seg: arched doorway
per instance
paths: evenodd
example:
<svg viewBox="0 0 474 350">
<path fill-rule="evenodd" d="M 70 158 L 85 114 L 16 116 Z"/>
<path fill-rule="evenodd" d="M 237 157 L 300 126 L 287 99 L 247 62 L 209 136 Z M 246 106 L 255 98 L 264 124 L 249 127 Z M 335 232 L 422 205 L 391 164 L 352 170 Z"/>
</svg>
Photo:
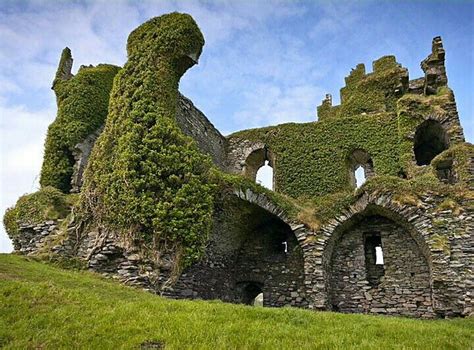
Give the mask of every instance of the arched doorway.
<svg viewBox="0 0 474 350">
<path fill-rule="evenodd" d="M 262 185 L 270 189 L 274 190 L 274 156 L 267 147 L 265 147 L 255 150 L 247 157 L 243 171 L 245 176 Z"/>
<path fill-rule="evenodd" d="M 432 120 L 426 120 L 416 129 L 414 144 L 414 152 L 417 165 L 429 165 L 436 156 L 448 148 L 449 144 L 449 137 L 439 122 Z"/>
<path fill-rule="evenodd" d="M 363 213 L 355 215 L 351 221 L 335 234 L 331 255 L 327 269 L 329 303 L 332 310 L 344 312 L 374 313 L 422 317 L 432 314 L 432 299 L 429 264 L 418 244 L 407 229 L 390 218 L 371 210 L 367 210 Z"/>
<path fill-rule="evenodd" d="M 238 282 L 238 287 L 241 291 L 241 303 L 248 305 L 256 306 L 261 301 L 256 299 L 262 294 L 262 306 L 263 304 L 263 285 L 258 282 Z"/>
</svg>

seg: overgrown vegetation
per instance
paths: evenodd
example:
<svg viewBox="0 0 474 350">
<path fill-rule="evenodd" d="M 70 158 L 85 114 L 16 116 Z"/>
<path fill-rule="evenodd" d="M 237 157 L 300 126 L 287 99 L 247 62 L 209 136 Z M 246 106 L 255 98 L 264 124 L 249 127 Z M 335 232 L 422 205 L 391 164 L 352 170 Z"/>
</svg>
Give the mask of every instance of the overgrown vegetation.
<svg viewBox="0 0 474 350">
<path fill-rule="evenodd" d="M 95 67 L 82 67 L 75 77 L 68 75 L 68 63 L 73 64 L 70 51 L 67 47 L 63 52 L 56 77 L 53 86 L 57 98 L 58 112 L 55 121 L 49 126 L 45 146 L 45 153 L 41 172 L 40 183 L 42 187 L 49 186 L 55 187 L 66 193 L 70 191 L 74 163 L 73 150 L 75 145 L 81 142 L 89 135 L 103 125 L 107 115 L 110 92 L 112 87 L 113 80 L 120 68 L 112 65 L 102 64 Z M 69 79 L 61 79 L 64 75 Z"/>
<path fill-rule="evenodd" d="M 72 194 L 68 195 L 64 194 L 59 190 L 51 186 L 47 186 L 31 194 L 21 196 L 14 207 L 7 209 L 3 220 L 7 233 L 12 237 L 18 233 L 19 227 L 19 223 L 29 225 L 33 225 L 41 223 L 48 220 L 52 220 L 66 217 L 77 199 L 77 195 Z"/>
<path fill-rule="evenodd" d="M 474 344 L 474 318 L 428 321 L 391 317 L 341 314 L 300 310 L 292 308 L 270 309 L 228 304 L 214 301 L 178 301 L 165 299 L 102 279 L 86 272 L 65 271 L 17 256 L 0 255 L 0 347 L 7 349 L 41 348 L 46 349 L 103 349 L 107 348 L 134 349 L 144 344 L 162 344 L 165 349 L 316 349 L 470 349 Z"/>
<path fill-rule="evenodd" d="M 94 148 L 85 176 L 85 181 L 81 197 L 82 218 L 100 228 L 114 229 L 133 239 L 140 239 L 152 243 L 155 252 L 168 250 L 175 254 L 176 265 L 185 266 L 197 260 L 201 255 L 210 230 L 215 186 L 209 181 L 210 158 L 200 153 L 193 140 L 183 135 L 175 120 L 178 92 L 179 79 L 200 55 L 204 41 L 202 34 L 190 15 L 173 13 L 151 19 L 132 32 L 128 40 L 128 61 L 117 76 L 111 96 L 110 109 L 105 128 Z"/>
<path fill-rule="evenodd" d="M 391 175 L 396 176 L 400 169 L 396 150 L 393 146 L 398 140 L 396 115 L 392 113 L 380 113 L 376 114 L 324 120 L 316 123 L 297 124 L 293 123 L 258 129 L 247 130 L 235 133 L 232 137 L 264 142 L 275 156 L 277 166 L 274 174 L 276 186 L 278 191 L 294 198 L 323 196 L 335 192 L 347 192 L 353 190 L 349 180 L 348 158 L 355 149 L 364 149 L 371 155 L 374 165 L 375 172 L 380 175 Z"/>
</svg>

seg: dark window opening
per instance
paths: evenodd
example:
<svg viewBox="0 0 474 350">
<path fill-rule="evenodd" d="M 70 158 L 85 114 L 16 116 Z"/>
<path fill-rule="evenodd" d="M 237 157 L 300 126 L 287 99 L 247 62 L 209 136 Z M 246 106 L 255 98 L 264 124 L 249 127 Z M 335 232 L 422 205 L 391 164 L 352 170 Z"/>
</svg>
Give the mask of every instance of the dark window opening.
<svg viewBox="0 0 474 350">
<path fill-rule="evenodd" d="M 448 184 L 452 184 L 456 183 L 456 178 L 453 169 L 453 160 L 451 159 L 447 159 L 437 164 L 436 169 L 436 173 L 439 180 L 444 183 Z"/>
<path fill-rule="evenodd" d="M 446 133 L 439 122 L 432 120 L 427 120 L 420 125 L 415 133 L 414 148 L 415 157 L 417 165 L 426 165 L 430 164 L 433 158 L 448 148 L 449 141 Z"/>
<path fill-rule="evenodd" d="M 245 282 L 243 283 L 242 284 L 242 296 L 241 300 L 243 304 L 250 305 L 260 305 L 260 303 L 263 307 L 263 293 L 262 286 L 260 283 L 256 282 Z"/>
<path fill-rule="evenodd" d="M 367 281 L 368 281 L 370 285 L 376 285 L 380 283 L 380 281 L 384 274 L 384 262 L 383 257 L 382 242 L 381 237 L 379 233 L 366 233 L 364 239 L 364 246 L 365 260 Z"/>
<path fill-rule="evenodd" d="M 403 179 L 407 179 L 408 177 L 406 171 L 402 169 L 400 169 L 398 173 L 398 177 L 402 178 Z"/>
</svg>

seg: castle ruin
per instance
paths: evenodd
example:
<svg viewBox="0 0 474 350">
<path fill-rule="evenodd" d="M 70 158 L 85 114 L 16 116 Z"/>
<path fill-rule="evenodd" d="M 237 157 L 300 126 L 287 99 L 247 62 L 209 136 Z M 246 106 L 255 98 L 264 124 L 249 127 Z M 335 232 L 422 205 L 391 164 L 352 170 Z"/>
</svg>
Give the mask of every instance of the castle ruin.
<svg viewBox="0 0 474 350">
<path fill-rule="evenodd" d="M 474 146 L 465 141 L 452 90 L 448 87 L 442 38 L 433 38 L 432 51 L 420 64 L 425 76 L 411 80 L 408 71 L 390 55 L 374 61 L 370 74 L 362 63 L 350 72 L 340 93 L 341 104 L 334 107 L 329 94 L 317 108 L 318 120 L 310 123 L 291 123 L 241 131 L 224 137 L 189 99 L 178 93 L 179 78 L 197 62 L 205 40 L 190 16 L 175 13 L 152 19 L 133 31 L 128 40 L 128 61 L 123 68 L 110 65 L 84 66 L 73 76 L 71 51 L 64 49 L 53 86 L 58 102 L 58 117 L 48 129 L 40 192 L 22 197 L 5 215 L 4 223 L 18 253 L 58 259 L 77 259 L 90 270 L 171 298 L 218 299 L 228 302 L 251 304 L 262 293 L 264 306 L 289 306 L 354 313 L 368 313 L 428 318 L 473 315 L 474 309 Z M 273 192 L 255 183 L 257 171 L 267 162 L 273 169 Z M 357 189 L 355 170 L 362 167 L 367 182 Z M 176 159 L 181 159 L 186 168 L 176 165 Z"/>
</svg>

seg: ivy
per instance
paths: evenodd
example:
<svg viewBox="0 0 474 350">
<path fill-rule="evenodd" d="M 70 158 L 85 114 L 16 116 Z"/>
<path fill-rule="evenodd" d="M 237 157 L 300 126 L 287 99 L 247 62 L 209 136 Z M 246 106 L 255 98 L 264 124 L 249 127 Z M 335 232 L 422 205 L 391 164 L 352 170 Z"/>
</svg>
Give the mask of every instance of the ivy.
<svg viewBox="0 0 474 350">
<path fill-rule="evenodd" d="M 189 265 L 201 256 L 212 225 L 212 213 L 216 187 L 208 178 L 212 165 L 209 157 L 200 153 L 194 141 L 182 133 L 175 121 L 179 80 L 183 73 L 194 64 L 193 59 L 199 57 L 205 40 L 191 16 L 177 13 L 172 13 L 149 20 L 131 33 L 128 40 L 128 61 L 117 76 L 111 95 L 109 112 L 103 133 L 98 138 L 85 173 L 85 180 L 81 198 L 82 213 L 95 224 L 153 243 L 158 251 L 172 246 L 174 251 L 183 253 L 182 266 Z"/>
<path fill-rule="evenodd" d="M 70 49 L 65 49 L 63 53 L 53 87 L 57 97 L 58 113 L 54 122 L 49 126 L 46 139 L 44 156 L 40 179 L 41 187 L 51 186 L 55 187 L 66 193 L 70 192 L 74 163 L 73 150 L 76 144 L 80 143 L 90 134 L 102 126 L 107 115 L 109 98 L 114 78 L 120 67 L 102 64 L 95 67 L 84 67 L 80 69 L 77 75 L 66 80 L 60 78 L 64 75 L 63 69 Z"/>
<path fill-rule="evenodd" d="M 48 220 L 53 220 L 67 217 L 78 196 L 73 194 L 67 195 L 53 187 L 47 186 L 34 193 L 21 196 L 18 200 L 14 207 L 7 209 L 3 219 L 6 230 L 10 237 L 14 237 L 19 231 L 19 224 L 32 225 L 36 225 Z"/>
</svg>

